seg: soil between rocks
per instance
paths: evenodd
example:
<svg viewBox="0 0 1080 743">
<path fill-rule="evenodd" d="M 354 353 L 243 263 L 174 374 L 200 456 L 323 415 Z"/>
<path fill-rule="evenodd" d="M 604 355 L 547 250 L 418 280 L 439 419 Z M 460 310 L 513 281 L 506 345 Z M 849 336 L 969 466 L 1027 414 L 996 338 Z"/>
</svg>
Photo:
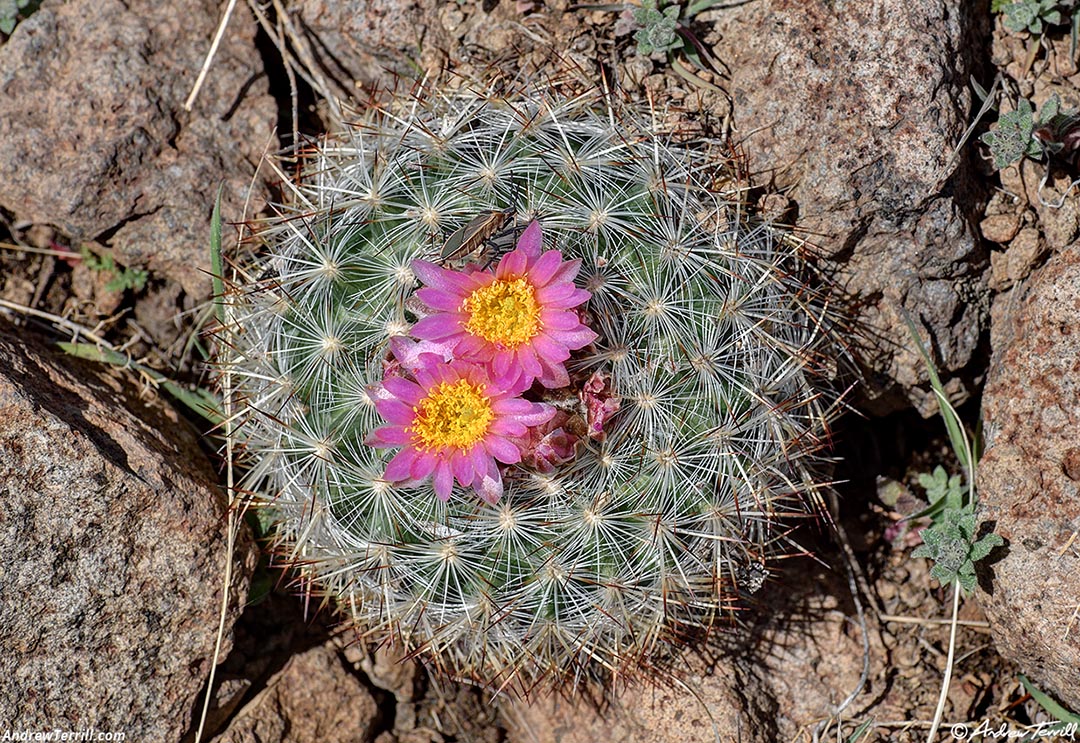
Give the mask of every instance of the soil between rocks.
<svg viewBox="0 0 1080 743">
<path fill-rule="evenodd" d="M 550 700 L 515 703 L 429 676 L 422 666 L 340 632 L 329 610 L 304 603 L 286 576 L 273 572 L 269 598 L 248 608 L 235 628 L 234 649 L 219 670 L 208 730 L 218 740 L 493 741 L 618 740 L 709 740 L 721 726 L 694 699 L 730 666 L 687 655 L 684 687 L 657 684 L 602 707 L 599 713 Z M 843 735 L 873 719 L 871 740 L 921 740 L 932 718 L 945 663 L 948 627 L 909 620 L 946 617 L 949 597 L 929 576 L 926 561 L 909 557 L 917 537 L 897 531 L 899 515 L 916 511 L 917 475 L 939 464 L 957 472 L 937 418 L 922 418 L 910 405 L 932 412 L 917 358 L 892 350 L 866 360 L 873 389 L 856 402 L 875 418 L 845 417 L 837 432 L 839 520 L 867 581 L 871 663 L 865 689 L 843 713 Z M 947 243 L 956 251 L 946 267 L 927 260 L 892 262 L 911 284 L 880 286 L 855 282 L 870 299 L 867 321 L 896 335 L 896 312 L 934 306 L 925 326 L 945 358 L 950 390 L 969 424 L 979 418 L 979 398 L 992 351 L 1004 347 L 1017 292 L 1053 256 L 1073 246 L 1080 231 L 1080 197 L 1068 187 L 1076 167 L 1059 165 L 1040 194 L 1045 165 L 1027 160 L 996 175 L 973 139 L 964 147 L 959 186 L 926 212 L 865 206 L 844 216 L 854 236 L 870 231 L 879 237 L 860 270 L 876 264 L 893 227 L 910 252 Z M 453 67 L 463 77 L 515 65 L 541 68 L 551 60 L 542 42 L 521 42 L 520 27 L 539 39 L 570 38 L 563 58 L 589 69 L 618 70 L 621 81 L 679 104 L 688 119 L 721 121 L 731 114 L 745 132 L 755 123 L 738 117 L 747 95 L 730 99 L 688 84 L 660 60 L 638 57 L 617 13 L 571 9 L 564 3 L 380 2 L 297 2 L 293 9 L 324 42 L 322 62 L 339 94 L 378 82 L 388 69 Z M 207 289 L 188 272 L 205 246 L 197 239 L 165 263 L 144 262 L 151 270 L 143 288 L 117 289 L 79 253 L 84 246 L 99 255 L 138 256 L 109 229 L 64 233 L 65 218 L 0 200 L 0 300 L 82 326 L 183 385 L 205 384 L 208 376 L 201 352 Z M 821 524 L 798 532 L 815 556 L 789 560 L 791 568 L 769 578 L 745 624 L 774 641 L 759 674 L 752 665 L 735 667 L 749 679 L 744 689 L 724 688 L 744 711 L 732 724 L 748 740 L 811 740 L 815 725 L 859 683 L 862 639 L 839 548 Z M 1066 32 L 1051 33 L 1039 44 L 995 26 L 981 3 L 985 24 L 952 31 L 938 18 L 940 37 L 971 45 L 967 64 L 948 70 L 956 109 L 937 136 L 951 147 L 973 115 L 966 73 L 988 82 L 998 70 L 1013 93 L 1041 103 L 1053 92 L 1080 109 L 1080 77 Z M 944 719 L 1019 726 L 1049 719 L 1016 680 L 1021 669 L 997 653 L 978 601 L 963 602 L 955 670 Z M 702 14 L 694 28 L 720 55 L 757 52 L 762 23 L 789 23 L 793 47 L 823 4 L 761 0 L 744 8 Z M 251 89 L 274 101 L 284 142 L 292 119 L 288 76 L 267 33 L 244 16 L 257 81 Z M 310 135 L 331 122 L 333 114 L 300 80 L 298 123 Z M 761 162 L 755 164 L 755 187 L 780 190 L 804 207 L 813 200 L 798 192 L 799 176 L 770 174 Z M 25 311 L 4 310 L 13 321 L 65 340 L 52 321 Z M 877 18 L 843 18 L 872 38 L 889 39 L 900 32 Z M 723 87 L 765 85 L 738 66 L 707 80 Z M 202 178 L 219 165 L 235 184 L 251 177 L 234 163 L 192 166 Z M 949 162 L 943 156 L 910 177 L 921 186 Z M 141 215 L 137 200 L 110 218 L 120 226 Z M 859 252 L 857 237 L 843 237 L 835 244 L 841 259 Z M 236 97 L 232 90 L 208 91 L 207 109 Z M 248 154 L 265 146 L 246 134 L 235 144 Z M 195 734 L 191 720 L 176 720 L 177 739 Z M 186 89 L 174 80 L 142 80 L 140 85 Z M 339 721 L 330 699 L 340 699 L 352 712 Z M 758 157 L 780 145 L 757 148 L 749 133 L 744 144 Z M 828 156 L 800 142 L 799 157 Z M 215 8 L 207 7 L 200 27 L 213 28 Z M 20 167 L 29 167 L 35 153 L 22 151 Z M 862 172 L 874 157 L 847 165 Z M 919 236 L 935 229 L 941 234 L 918 244 Z M 817 174 L 832 190 L 846 187 Z M 808 638 L 798 624 L 820 633 Z M 262 99 L 260 114 L 274 114 Z M 1062 208 L 1046 206 L 1063 195 Z"/>
</svg>

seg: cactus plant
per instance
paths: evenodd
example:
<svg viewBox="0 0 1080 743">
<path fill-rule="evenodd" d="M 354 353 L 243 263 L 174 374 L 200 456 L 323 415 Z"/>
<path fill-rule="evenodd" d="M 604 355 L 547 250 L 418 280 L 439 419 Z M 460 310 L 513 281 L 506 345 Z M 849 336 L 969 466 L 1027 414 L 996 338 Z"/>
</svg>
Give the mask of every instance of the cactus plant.
<svg viewBox="0 0 1080 743">
<path fill-rule="evenodd" d="M 825 313 L 800 279 L 792 247 L 768 226 L 748 223 L 740 207 L 711 190 L 722 164 L 655 131 L 649 115 L 600 93 L 568 97 L 533 89 L 517 96 L 423 92 L 373 108 L 363 124 L 312 147 L 292 204 L 260 231 L 265 257 L 231 296 L 230 368 L 240 375 L 247 408 L 243 439 L 252 463 L 248 488 L 262 494 L 282 549 L 312 589 L 332 598 L 364 636 L 399 642 L 457 677 L 520 691 L 628 673 L 687 633 L 709 627 L 744 591 L 755 591 L 791 531 L 787 518 L 814 513 L 818 497 L 815 473 L 832 404 L 818 382 Z M 431 314 L 448 301 L 448 286 L 490 286 L 504 261 L 524 276 L 525 260 L 508 256 L 529 243 L 539 288 L 556 269 L 570 286 L 545 294 L 568 309 L 559 327 L 585 326 L 560 346 L 536 345 L 545 369 L 522 377 L 476 345 L 446 345 Z M 516 454 L 501 443 L 475 466 L 496 467 L 501 489 L 478 492 L 472 470 L 416 463 L 438 446 L 472 446 L 487 423 L 442 430 L 429 418 L 456 405 L 470 407 L 501 376 L 517 387 L 502 396 L 533 416 L 519 427 L 506 423 L 499 436 L 526 428 Z M 489 222 L 503 227 L 486 241 L 467 238 Z M 539 243 L 560 257 L 536 257 Z M 463 242 L 477 254 L 460 258 Z"/>
</svg>

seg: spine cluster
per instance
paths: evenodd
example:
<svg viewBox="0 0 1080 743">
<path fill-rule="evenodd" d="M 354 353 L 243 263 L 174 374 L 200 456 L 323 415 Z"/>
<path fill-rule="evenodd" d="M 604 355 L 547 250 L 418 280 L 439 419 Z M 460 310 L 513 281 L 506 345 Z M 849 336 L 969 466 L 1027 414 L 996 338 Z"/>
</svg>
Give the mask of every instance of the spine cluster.
<svg viewBox="0 0 1080 743">
<path fill-rule="evenodd" d="M 628 673 L 689 629 L 706 627 L 759 582 L 770 557 L 782 552 L 791 518 L 815 511 L 815 470 L 831 404 L 814 368 L 824 343 L 823 312 L 799 280 L 793 249 L 768 226 L 753 226 L 711 188 L 717 164 L 653 131 L 646 115 L 597 95 L 565 99 L 536 91 L 509 99 L 462 93 L 426 94 L 392 102 L 347 133 L 326 140 L 313 150 L 292 204 L 260 234 L 268 255 L 251 275 L 264 277 L 233 296 L 236 326 L 231 367 L 243 377 L 251 489 L 264 493 L 283 552 L 368 636 L 401 642 L 458 677 L 519 691 Z M 534 221 L 543 228 L 543 245 L 579 267 L 570 280 L 582 301 L 567 308 L 582 328 L 578 343 L 564 343 L 557 363 L 538 345 L 538 374 L 526 374 L 475 339 L 482 334 L 511 345 L 536 329 L 541 309 L 505 307 L 523 291 L 501 264 Z M 482 423 L 433 420 L 438 411 L 470 409 L 493 381 L 502 379 L 519 402 L 489 409 L 491 422 L 513 407 L 524 423 L 506 427 L 520 457 L 491 455 L 502 485 L 496 493 L 439 476 L 436 445 L 470 447 Z M 506 224 L 478 244 L 470 266 L 452 265 L 446 244 L 485 214 Z M 498 313 L 477 314 L 497 300 L 499 311 L 534 325 L 504 328 Z M 460 339 L 425 299 L 455 316 Z M 387 468 L 410 445 L 416 450 L 406 464 Z M 467 277 L 442 286 L 439 271 Z M 435 456 L 430 472 L 416 463 Z"/>
</svg>

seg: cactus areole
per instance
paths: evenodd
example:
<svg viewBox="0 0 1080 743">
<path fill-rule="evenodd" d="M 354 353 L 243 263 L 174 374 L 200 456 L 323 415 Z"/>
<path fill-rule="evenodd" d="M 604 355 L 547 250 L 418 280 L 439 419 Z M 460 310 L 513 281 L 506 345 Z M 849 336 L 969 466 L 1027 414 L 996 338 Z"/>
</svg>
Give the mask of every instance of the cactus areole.
<svg viewBox="0 0 1080 743">
<path fill-rule="evenodd" d="M 294 201 L 260 233 L 262 263 L 247 274 L 266 278 L 233 294 L 230 368 L 241 379 L 250 480 L 275 527 L 274 536 L 309 590 L 325 592 L 364 636 L 402 645 L 453 676 L 511 691 L 576 686 L 634 672 L 730 611 L 740 594 L 758 589 L 773 557 L 784 551 L 791 518 L 814 513 L 818 457 L 832 404 L 812 364 L 823 356 L 825 317 L 814 292 L 798 279 L 798 262 L 788 241 L 767 226 L 748 223 L 739 207 L 712 189 L 720 164 L 654 130 L 648 115 L 598 94 L 565 99 L 533 89 L 518 98 L 426 91 L 371 112 L 367 121 L 314 147 Z M 486 228 L 463 250 L 447 246 L 481 221 Z"/>
</svg>

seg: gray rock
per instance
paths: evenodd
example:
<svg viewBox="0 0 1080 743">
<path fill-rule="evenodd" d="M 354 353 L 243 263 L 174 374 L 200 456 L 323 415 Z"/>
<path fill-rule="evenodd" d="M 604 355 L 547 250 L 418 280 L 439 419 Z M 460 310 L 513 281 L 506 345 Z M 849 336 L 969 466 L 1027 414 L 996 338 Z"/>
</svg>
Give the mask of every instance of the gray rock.
<svg viewBox="0 0 1080 743">
<path fill-rule="evenodd" d="M 74 730 L 123 731 L 129 740 L 178 741 L 186 730 L 195 699 L 209 672 L 213 656 L 225 559 L 225 505 L 212 470 L 185 424 L 159 402 L 142 404 L 135 388 L 74 359 L 61 358 L 0 328 L 0 612 L 0 718 L 11 730 Z M 240 542 L 232 596 L 245 597 L 254 559 L 250 537 Z M 240 611 L 234 600 L 228 627 Z"/>
<path fill-rule="evenodd" d="M 93 238 L 114 248 L 117 263 L 142 267 L 179 282 L 194 297 L 209 296 L 208 224 L 218 184 L 224 180 L 224 213 L 240 216 L 255 167 L 265 147 L 277 148 L 270 138 L 276 115 L 254 43 L 255 24 L 242 3 L 237 9 L 192 113 L 181 107 L 201 66 L 221 12 L 217 0 L 75 0 L 47 4 L 21 23 L 0 50 L 0 196 L 0 205 L 21 219 L 54 225 L 77 243 Z M 263 207 L 266 190 L 257 183 L 247 212 L 249 216 Z"/>
<path fill-rule="evenodd" d="M 240 711 L 225 732 L 214 739 L 214 743 L 319 743 L 323 741 L 367 741 L 372 739 L 379 713 L 375 700 L 358 678 L 348 670 L 333 640 L 292 657 L 283 669 L 268 682 L 265 690 Z"/>
<path fill-rule="evenodd" d="M 1024 284 L 1015 288 L 994 321 L 1008 327 L 994 329 L 996 344 L 983 400 L 983 417 L 987 449 L 979 465 L 978 488 L 984 517 L 1007 542 L 1007 555 L 989 566 L 992 578 L 989 594 L 979 594 L 1000 653 L 1015 662 L 1043 689 L 1073 709 L 1080 709 L 1080 534 L 1080 316 L 1080 245 L 1074 244 L 1054 256 Z"/>
<path fill-rule="evenodd" d="M 927 374 L 902 318 L 905 312 L 923 326 L 944 376 L 961 375 L 953 386 L 959 399 L 971 388 L 969 369 L 989 317 L 988 257 L 980 244 L 968 169 L 949 162 L 953 150 L 967 124 L 970 99 L 967 82 L 979 55 L 977 6 L 963 0 L 873 0 L 840 4 L 823 0 L 763 0 L 704 16 L 716 20 L 717 54 L 729 68 L 735 120 L 750 159 L 750 171 L 787 193 L 798 205 L 798 223 L 822 252 L 823 266 L 850 298 L 862 336 L 874 341 L 860 353 L 872 373 L 872 407 L 882 413 L 902 403 L 902 392 L 927 415 L 935 405 L 926 391 Z"/>
<path fill-rule="evenodd" d="M 657 679 L 657 687 L 634 688 L 622 694 L 602 712 L 583 700 L 573 704 L 557 697 L 539 699 L 532 702 L 517 702 L 505 713 L 510 729 L 508 740 L 512 743 L 592 743 L 596 741 L 621 741 L 627 743 L 682 743 L 690 741 L 738 741 L 742 743 L 762 743 L 781 739 L 776 723 L 777 706 L 756 675 L 744 668 L 725 664 L 704 676 L 700 667 L 693 668 L 686 681 L 678 685 Z"/>
</svg>

